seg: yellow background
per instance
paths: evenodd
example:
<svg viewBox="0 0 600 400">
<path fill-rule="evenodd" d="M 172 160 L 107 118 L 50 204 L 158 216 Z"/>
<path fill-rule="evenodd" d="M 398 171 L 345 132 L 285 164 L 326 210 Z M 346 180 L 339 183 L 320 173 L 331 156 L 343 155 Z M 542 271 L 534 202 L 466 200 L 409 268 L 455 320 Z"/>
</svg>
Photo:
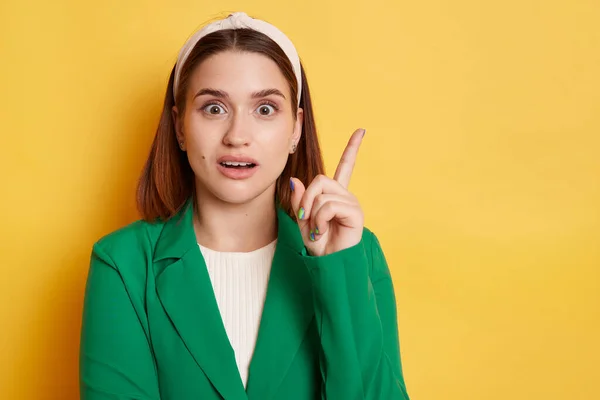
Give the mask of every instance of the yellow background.
<svg viewBox="0 0 600 400">
<path fill-rule="evenodd" d="M 368 129 L 351 188 L 363 202 L 368 225 L 379 235 L 392 269 L 397 292 L 402 354 L 407 385 L 413 400 L 469 399 L 600 399 L 600 221 L 600 4 L 597 0 L 559 1 L 507 0 L 342 1 L 304 0 L 283 5 L 281 1 L 5 1 L 0 2 L 0 160 L 1 174 L 0 389 L 1 399 L 78 399 L 77 359 L 82 300 L 91 246 L 99 237 L 137 218 L 133 199 L 136 179 L 149 148 L 163 100 L 168 75 L 181 44 L 200 24 L 224 11 L 242 10 L 276 24 L 293 39 L 305 64 L 311 86 L 328 170 L 332 172 L 349 135 L 357 126 Z"/>
</svg>

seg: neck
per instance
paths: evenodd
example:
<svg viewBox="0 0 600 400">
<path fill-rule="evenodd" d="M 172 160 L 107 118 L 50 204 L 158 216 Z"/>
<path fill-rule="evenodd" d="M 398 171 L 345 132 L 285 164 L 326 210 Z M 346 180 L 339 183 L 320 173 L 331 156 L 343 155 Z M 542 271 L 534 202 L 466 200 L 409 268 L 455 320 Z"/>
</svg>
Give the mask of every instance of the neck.
<svg viewBox="0 0 600 400">
<path fill-rule="evenodd" d="M 277 238 L 277 212 L 275 207 L 274 190 L 268 190 L 248 203 L 238 204 L 227 203 L 212 196 L 202 196 L 197 194 L 196 212 L 194 216 L 194 229 L 196 234 L 197 242 L 203 246 L 217 251 L 228 252 L 248 252 L 264 247 Z"/>
</svg>

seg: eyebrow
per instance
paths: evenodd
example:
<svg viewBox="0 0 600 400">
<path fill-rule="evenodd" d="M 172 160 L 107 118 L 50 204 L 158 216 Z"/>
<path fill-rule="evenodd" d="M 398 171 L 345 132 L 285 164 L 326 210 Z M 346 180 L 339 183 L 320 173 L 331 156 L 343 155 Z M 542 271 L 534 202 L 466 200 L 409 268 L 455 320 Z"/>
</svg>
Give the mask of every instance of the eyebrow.
<svg viewBox="0 0 600 400">
<path fill-rule="evenodd" d="M 220 98 L 229 99 L 229 96 L 227 92 L 221 90 L 209 88 L 204 88 L 199 90 L 194 97 L 194 99 L 199 96 L 204 95 L 209 95 Z M 262 98 L 266 97 L 270 95 L 274 95 L 282 97 L 284 99 L 286 99 L 285 95 L 279 90 L 274 88 L 269 88 L 271 89 L 266 89 L 251 93 L 251 98 L 255 99 L 258 98 Z"/>
</svg>

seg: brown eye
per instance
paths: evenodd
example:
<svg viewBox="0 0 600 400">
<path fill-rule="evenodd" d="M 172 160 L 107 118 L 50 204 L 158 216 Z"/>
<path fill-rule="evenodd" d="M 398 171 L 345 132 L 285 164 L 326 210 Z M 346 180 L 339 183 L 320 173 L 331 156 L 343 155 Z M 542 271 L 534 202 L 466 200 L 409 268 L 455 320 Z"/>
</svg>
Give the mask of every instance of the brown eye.
<svg viewBox="0 0 600 400">
<path fill-rule="evenodd" d="M 205 112 L 212 115 L 216 115 L 223 114 L 225 111 L 223 107 L 217 104 L 210 104 L 204 107 L 204 112 Z"/>
<path fill-rule="evenodd" d="M 275 113 L 276 110 L 275 107 L 269 104 L 264 104 L 260 106 L 259 106 L 258 110 L 259 114 L 265 116 L 269 116 Z"/>
</svg>

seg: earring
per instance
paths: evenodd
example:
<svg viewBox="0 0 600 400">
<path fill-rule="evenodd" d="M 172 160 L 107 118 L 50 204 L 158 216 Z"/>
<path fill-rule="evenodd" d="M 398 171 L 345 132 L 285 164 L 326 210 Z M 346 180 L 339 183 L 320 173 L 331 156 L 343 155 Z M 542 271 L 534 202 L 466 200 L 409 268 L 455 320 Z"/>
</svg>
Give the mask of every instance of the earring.
<svg viewBox="0 0 600 400">
<path fill-rule="evenodd" d="M 292 147 L 292 153 L 295 153 L 297 148 L 297 145 L 294 143 Z"/>
<path fill-rule="evenodd" d="M 182 141 L 179 143 L 180 145 L 181 150 L 183 150 L 184 144 L 184 142 Z"/>
</svg>

